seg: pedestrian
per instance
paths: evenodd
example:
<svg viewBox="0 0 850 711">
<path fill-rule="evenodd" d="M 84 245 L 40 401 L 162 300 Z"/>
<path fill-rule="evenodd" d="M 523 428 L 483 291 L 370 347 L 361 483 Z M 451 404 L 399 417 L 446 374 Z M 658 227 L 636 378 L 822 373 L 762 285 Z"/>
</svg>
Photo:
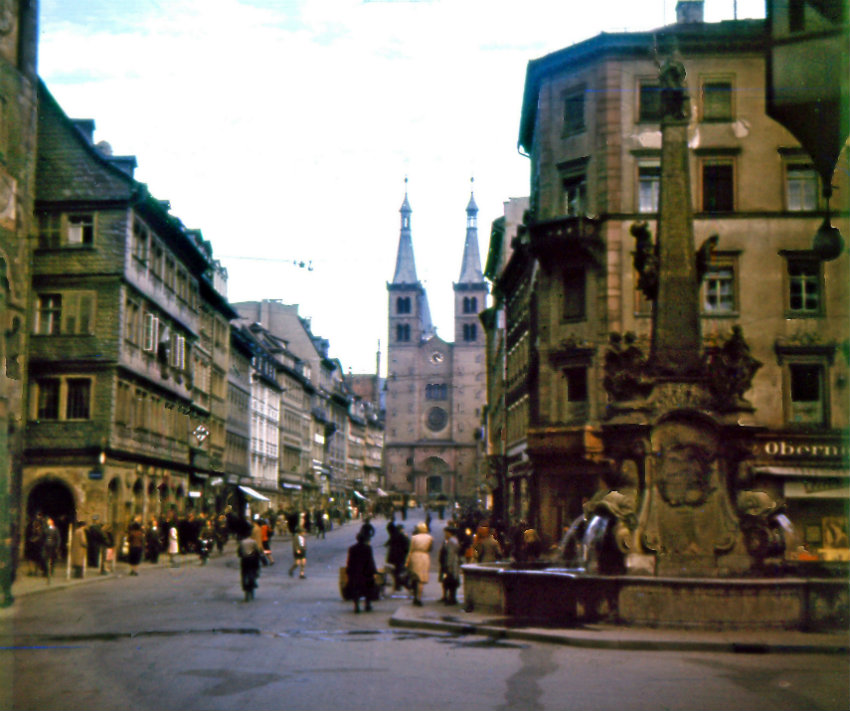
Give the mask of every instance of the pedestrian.
<svg viewBox="0 0 850 711">
<path fill-rule="evenodd" d="M 139 566 L 144 552 L 145 542 L 145 534 L 139 521 L 133 520 L 129 526 L 127 535 L 128 541 L 128 560 L 130 567 L 130 576 L 139 576 Z"/>
<path fill-rule="evenodd" d="M 155 516 L 152 516 L 146 531 L 146 559 L 155 565 L 158 561 L 161 549 L 161 534 L 158 522 Z"/>
<path fill-rule="evenodd" d="M 267 560 L 269 565 L 273 565 L 274 561 L 270 546 L 270 542 L 272 534 L 270 525 L 267 519 L 260 519 L 261 534 L 262 546 L 263 552 Z"/>
<path fill-rule="evenodd" d="M 430 568 L 430 554 L 433 544 L 433 538 L 428 532 L 426 524 L 423 522 L 416 525 L 415 532 L 410 541 L 410 548 L 405 566 L 409 572 L 412 579 L 413 592 L 414 598 L 412 603 L 416 606 L 422 606 L 422 596 L 425 585 L 428 581 Z"/>
<path fill-rule="evenodd" d="M 42 540 L 42 547 L 41 556 L 43 571 L 49 584 L 54 571 L 55 563 L 58 557 L 61 541 L 61 537 L 58 529 L 55 525 L 53 519 L 48 517 L 45 522 L 44 530 Z"/>
<path fill-rule="evenodd" d="M 175 518 L 168 523 L 168 545 L 167 552 L 169 559 L 169 563 L 171 567 L 176 567 L 179 565 L 175 557 L 179 554 L 178 524 Z"/>
<path fill-rule="evenodd" d="M 215 524 L 215 541 L 219 554 L 221 555 L 229 536 L 229 529 L 227 517 L 223 512 L 217 516 Z"/>
<path fill-rule="evenodd" d="M 108 575 L 107 564 L 113 562 L 115 552 L 114 548 L 115 544 L 114 536 L 111 523 L 106 523 L 101 530 L 103 541 L 104 551 L 100 558 L 100 575 Z"/>
<path fill-rule="evenodd" d="M 479 528 L 476 534 L 475 552 L 477 561 L 481 563 L 492 562 L 500 560 L 503 554 L 501 547 L 493 534 L 493 530 L 486 524 L 482 524 Z"/>
<path fill-rule="evenodd" d="M 371 517 L 367 516 L 364 521 L 359 532 L 364 534 L 369 541 L 374 536 L 375 532 L 374 527 L 371 522 Z"/>
<path fill-rule="evenodd" d="M 101 560 L 102 552 L 105 548 L 105 543 L 98 515 L 92 515 L 92 523 L 88 526 L 87 535 L 87 567 L 93 570 L 99 570 L 101 565 Z"/>
<path fill-rule="evenodd" d="M 29 563 L 29 575 L 33 576 L 38 574 L 41 564 L 41 555 L 46 517 L 40 510 L 28 524 L 26 532 L 25 552 L 25 556 Z"/>
<path fill-rule="evenodd" d="M 82 578 L 84 573 L 84 567 L 86 562 L 87 540 L 86 522 L 80 519 L 72 535 L 70 552 L 72 569 L 74 578 Z"/>
<path fill-rule="evenodd" d="M 299 579 L 306 579 L 305 569 L 306 565 L 306 538 L 303 527 L 299 526 L 294 533 L 292 540 L 293 563 L 289 570 L 290 577 L 292 577 L 296 569 L 300 567 L 300 572 Z"/>
<path fill-rule="evenodd" d="M 405 571 L 405 565 L 409 550 L 410 542 L 408 537 L 404 532 L 402 523 L 393 526 L 388 540 L 385 544 L 387 548 L 386 561 L 392 573 L 395 592 L 401 589 Z"/>
<path fill-rule="evenodd" d="M 254 592 L 258 585 L 258 580 L 260 573 L 260 567 L 263 556 L 262 550 L 255 539 L 250 535 L 246 535 L 240 539 L 237 549 L 237 554 L 240 560 L 240 575 L 242 588 L 244 592 L 244 600 L 247 602 L 254 599 Z"/>
<path fill-rule="evenodd" d="M 460 547 L 455 535 L 455 529 L 447 525 L 444 530 L 445 539 L 440 549 L 439 560 L 440 565 L 439 578 L 443 588 L 443 594 L 441 601 L 448 605 L 453 605 L 457 603 L 456 593 L 460 583 Z"/>
<path fill-rule="evenodd" d="M 315 517 L 316 525 L 316 538 L 325 538 L 325 520 L 323 512 L 317 510 Z"/>
<path fill-rule="evenodd" d="M 361 531 L 357 535 L 355 544 L 349 548 L 346 566 L 346 571 L 348 580 L 347 587 L 347 596 L 354 602 L 354 613 L 360 613 L 360 597 L 364 598 L 366 611 L 372 611 L 372 601 L 377 599 L 378 588 L 375 583 L 375 576 L 377 572 L 372 549 L 367 536 Z"/>
</svg>

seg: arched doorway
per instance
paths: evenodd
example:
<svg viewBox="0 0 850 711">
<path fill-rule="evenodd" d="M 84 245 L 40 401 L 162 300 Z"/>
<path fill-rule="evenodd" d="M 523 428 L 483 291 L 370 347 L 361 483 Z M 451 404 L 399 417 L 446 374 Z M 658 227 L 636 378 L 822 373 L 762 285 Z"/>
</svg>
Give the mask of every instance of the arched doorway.
<svg viewBox="0 0 850 711">
<path fill-rule="evenodd" d="M 449 476 L 450 471 L 447 463 L 442 459 L 438 457 L 430 457 L 425 463 L 426 481 L 426 494 L 429 499 L 444 494 L 451 494 Z"/>
<path fill-rule="evenodd" d="M 26 523 L 25 534 L 28 540 L 34 520 L 39 513 L 53 520 L 60 533 L 62 540 L 62 556 L 67 549 L 67 542 L 69 526 L 75 524 L 77 519 L 76 505 L 73 493 L 69 486 L 58 478 L 47 477 L 34 485 L 28 494 L 26 506 Z"/>
</svg>

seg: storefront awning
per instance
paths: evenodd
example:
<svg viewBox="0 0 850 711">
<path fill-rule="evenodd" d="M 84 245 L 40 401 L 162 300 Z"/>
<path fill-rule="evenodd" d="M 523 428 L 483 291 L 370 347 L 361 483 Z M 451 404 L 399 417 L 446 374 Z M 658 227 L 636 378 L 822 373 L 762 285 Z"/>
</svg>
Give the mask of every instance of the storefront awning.
<svg viewBox="0 0 850 711">
<path fill-rule="evenodd" d="M 359 492 L 355 490 L 354 492 L 353 490 L 353 495 L 357 498 L 361 500 L 365 501 L 369 500 L 367 498 Z"/>
<path fill-rule="evenodd" d="M 255 499 L 267 502 L 271 500 L 250 487 L 242 485 L 240 485 L 239 488 L 241 490 L 247 495 Z"/>
<path fill-rule="evenodd" d="M 766 474 L 779 477 L 783 477 L 804 478 L 808 479 L 815 478 L 846 478 L 850 477 L 850 470 L 842 468 L 800 467 L 782 466 L 756 466 L 752 468 L 755 474 Z"/>
</svg>

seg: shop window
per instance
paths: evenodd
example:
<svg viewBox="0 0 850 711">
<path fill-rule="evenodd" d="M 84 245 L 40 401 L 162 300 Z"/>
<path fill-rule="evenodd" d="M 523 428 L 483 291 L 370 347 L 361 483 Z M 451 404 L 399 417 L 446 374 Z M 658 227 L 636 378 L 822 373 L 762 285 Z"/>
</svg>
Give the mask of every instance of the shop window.
<svg viewBox="0 0 850 711">
<path fill-rule="evenodd" d="M 562 135 L 567 136 L 585 131 L 585 105 L 586 87 L 582 86 L 569 90 L 564 96 L 564 119 Z"/>
<path fill-rule="evenodd" d="M 732 212 L 734 208 L 734 163 L 730 160 L 707 160 L 702 163 L 702 211 L 709 213 L 719 213 Z"/>
<path fill-rule="evenodd" d="M 785 168 L 786 182 L 786 210 L 791 211 L 813 211 L 818 209 L 818 191 L 819 181 L 817 173 L 811 165 L 801 164 L 787 164 Z"/>
<path fill-rule="evenodd" d="M 702 121 L 730 121 L 733 117 L 733 90 L 732 82 L 727 80 L 712 80 L 703 82 L 702 89 Z"/>
</svg>

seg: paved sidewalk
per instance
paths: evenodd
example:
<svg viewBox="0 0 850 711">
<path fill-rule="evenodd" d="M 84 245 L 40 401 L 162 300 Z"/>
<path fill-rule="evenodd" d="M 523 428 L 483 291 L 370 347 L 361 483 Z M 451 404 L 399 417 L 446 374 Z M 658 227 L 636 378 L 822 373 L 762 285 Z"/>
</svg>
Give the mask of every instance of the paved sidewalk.
<svg viewBox="0 0 850 711">
<path fill-rule="evenodd" d="M 578 647 L 629 650 L 682 651 L 705 651 L 735 653 L 827 653 L 850 654 L 850 631 L 838 632 L 803 632 L 791 630 L 733 630 L 716 632 L 697 630 L 680 630 L 637 628 L 603 624 L 585 625 L 572 628 L 521 626 L 509 618 L 464 611 L 461 605 L 448 607 L 438 601 L 426 601 L 423 607 L 415 607 L 409 603 L 402 606 L 394 613 L 390 621 L 391 626 L 449 632 L 459 634 L 475 634 L 497 638 L 551 643 Z"/>
</svg>

